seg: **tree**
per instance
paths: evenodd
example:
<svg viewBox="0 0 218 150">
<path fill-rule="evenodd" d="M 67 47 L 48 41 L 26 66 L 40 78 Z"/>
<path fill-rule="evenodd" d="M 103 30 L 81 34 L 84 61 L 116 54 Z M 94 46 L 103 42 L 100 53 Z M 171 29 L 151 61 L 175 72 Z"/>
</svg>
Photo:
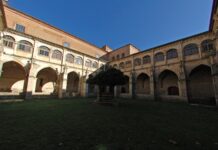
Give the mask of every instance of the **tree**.
<svg viewBox="0 0 218 150">
<path fill-rule="evenodd" d="M 101 100 L 102 92 L 104 88 L 104 87 L 108 86 L 112 89 L 114 89 L 115 86 L 120 85 L 124 85 L 126 83 L 126 79 L 124 75 L 120 70 L 110 67 L 104 70 L 102 70 L 94 75 L 90 75 L 87 81 L 88 84 L 91 84 L 98 85 L 99 91 L 98 96 L 101 96 L 97 99 Z"/>
</svg>

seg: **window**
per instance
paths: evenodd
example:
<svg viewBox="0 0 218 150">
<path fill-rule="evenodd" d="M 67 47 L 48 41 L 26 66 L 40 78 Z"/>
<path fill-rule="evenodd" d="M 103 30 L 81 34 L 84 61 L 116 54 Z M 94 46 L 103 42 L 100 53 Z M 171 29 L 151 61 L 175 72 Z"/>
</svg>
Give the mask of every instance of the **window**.
<svg viewBox="0 0 218 150">
<path fill-rule="evenodd" d="M 97 62 L 93 62 L 92 67 L 94 68 L 98 68 L 98 63 Z"/>
<path fill-rule="evenodd" d="M 124 61 L 123 63 L 122 61 L 119 65 L 120 70 L 121 69 L 124 69 L 125 67 Z"/>
<path fill-rule="evenodd" d="M 86 60 L 85 65 L 87 67 L 91 67 L 92 63 L 91 60 Z"/>
<path fill-rule="evenodd" d="M 67 54 L 66 57 L 66 62 L 70 63 L 74 63 L 74 56 L 71 54 Z"/>
<path fill-rule="evenodd" d="M 52 54 L 52 58 L 59 60 L 63 59 L 62 58 L 62 53 L 58 50 L 54 50 Z"/>
<path fill-rule="evenodd" d="M 155 62 L 157 62 L 164 61 L 165 57 L 164 59 L 164 54 L 162 52 L 158 52 L 160 53 L 155 54 Z"/>
<path fill-rule="evenodd" d="M 83 64 L 83 59 L 81 57 L 77 57 L 75 61 L 76 64 L 81 65 Z"/>
<path fill-rule="evenodd" d="M 214 46 L 213 41 L 211 40 L 206 40 L 202 42 L 201 47 L 202 45 L 202 50 L 203 52 L 210 51 L 215 49 Z"/>
<path fill-rule="evenodd" d="M 151 59 L 150 56 L 144 56 L 143 59 L 143 64 L 146 64 L 151 63 Z"/>
<path fill-rule="evenodd" d="M 45 56 L 48 57 L 49 56 L 49 52 L 50 52 L 49 48 L 44 46 L 41 46 L 39 49 L 39 55 Z"/>
<path fill-rule="evenodd" d="M 125 53 L 122 53 L 122 58 L 126 57 L 125 56 Z"/>
<path fill-rule="evenodd" d="M 117 59 L 120 59 L 120 55 L 117 55 Z"/>
<path fill-rule="evenodd" d="M 171 59 L 179 57 L 178 56 L 178 54 L 176 49 L 170 49 L 172 50 L 168 50 L 167 53 L 167 59 Z"/>
<path fill-rule="evenodd" d="M 20 50 L 21 50 L 25 52 L 31 52 L 31 51 L 33 47 L 33 46 L 30 42 L 23 40 L 19 42 L 18 45 L 17 49 Z"/>
<path fill-rule="evenodd" d="M 198 48 L 197 44 L 188 44 L 190 45 L 186 45 L 184 48 L 183 52 L 184 56 L 188 56 L 191 55 L 199 53 L 198 52 Z"/>
<path fill-rule="evenodd" d="M 114 55 L 112 58 L 112 61 L 116 60 L 115 59 Z"/>
<path fill-rule="evenodd" d="M 70 47 L 70 43 L 66 42 L 65 43 L 64 41 L 63 46 L 69 48 Z"/>
<path fill-rule="evenodd" d="M 6 35 L 4 35 L 3 38 L 3 43 L 5 47 L 14 48 L 15 39 L 13 37 Z"/>
<path fill-rule="evenodd" d="M 25 32 L 25 26 L 18 24 L 16 24 L 16 31 L 21 32 Z"/>
<path fill-rule="evenodd" d="M 125 65 L 127 68 L 132 67 L 132 61 L 126 61 Z"/>
<path fill-rule="evenodd" d="M 118 67 L 116 63 L 115 65 L 114 63 L 113 68 L 117 68 Z"/>
<path fill-rule="evenodd" d="M 140 58 L 136 58 L 134 61 L 134 65 L 136 66 L 140 66 L 141 64 L 141 59 Z"/>
</svg>

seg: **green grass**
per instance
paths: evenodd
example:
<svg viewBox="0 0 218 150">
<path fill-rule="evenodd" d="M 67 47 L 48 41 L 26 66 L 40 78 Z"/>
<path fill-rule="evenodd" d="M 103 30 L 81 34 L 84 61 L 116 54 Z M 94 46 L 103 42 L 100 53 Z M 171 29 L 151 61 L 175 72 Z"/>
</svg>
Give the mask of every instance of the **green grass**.
<svg viewBox="0 0 218 150">
<path fill-rule="evenodd" d="M 20 103 L 0 104 L 0 150 L 88 150 L 167 150 L 171 149 L 176 150 L 180 150 L 218 149 L 218 108 L 197 107 L 182 103 L 165 103 L 157 102 L 135 101 L 122 101 L 120 107 L 104 106 L 91 103 L 90 100 L 80 99 L 72 100 L 56 100 L 34 101 L 27 101 Z"/>
</svg>

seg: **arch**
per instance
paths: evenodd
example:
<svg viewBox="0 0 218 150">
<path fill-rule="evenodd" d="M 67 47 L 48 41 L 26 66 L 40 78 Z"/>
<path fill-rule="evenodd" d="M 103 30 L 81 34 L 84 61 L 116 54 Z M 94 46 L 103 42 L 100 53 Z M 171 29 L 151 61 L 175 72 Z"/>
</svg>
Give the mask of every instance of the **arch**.
<svg viewBox="0 0 218 150">
<path fill-rule="evenodd" d="M 3 45 L 6 47 L 10 48 L 14 48 L 15 40 L 15 38 L 11 36 L 7 35 L 4 35 L 3 38 Z"/>
<path fill-rule="evenodd" d="M 203 65 L 199 65 L 193 69 L 189 75 L 188 88 L 189 94 L 188 92 L 190 102 L 193 103 L 197 103 L 210 104 L 214 105 L 215 103 L 215 95 L 213 87 L 213 82 L 212 78 L 211 69 L 209 66 Z"/>
<path fill-rule="evenodd" d="M 178 54 L 177 49 L 171 49 L 167 51 L 167 59 L 171 59 L 178 58 Z"/>
<path fill-rule="evenodd" d="M 143 57 L 143 64 L 146 64 L 151 63 L 151 57 L 148 55 L 147 55 Z"/>
<path fill-rule="evenodd" d="M 193 43 L 186 45 L 183 50 L 183 55 L 186 56 L 197 54 L 198 54 L 199 50 L 198 45 Z"/>
<path fill-rule="evenodd" d="M 74 63 L 74 56 L 71 54 L 67 54 L 66 57 L 66 62 L 70 63 Z"/>
<path fill-rule="evenodd" d="M 139 74 L 136 80 L 136 94 L 150 94 L 150 77 L 146 74 L 144 73 L 140 73 L 142 74 Z"/>
<path fill-rule="evenodd" d="M 36 77 L 37 79 L 35 92 L 50 93 L 48 94 L 53 93 L 57 92 L 56 91 L 57 77 L 57 72 L 53 69 L 51 67 L 47 67 L 47 68 L 42 69 L 37 73 Z"/>
<path fill-rule="evenodd" d="M 113 68 L 117 68 L 116 69 L 119 67 L 117 66 L 119 65 L 115 64 L 114 63 Z"/>
<path fill-rule="evenodd" d="M 129 93 L 129 76 L 125 75 L 125 85 L 121 86 L 121 93 L 125 94 L 123 93 Z"/>
<path fill-rule="evenodd" d="M 74 95 L 74 93 L 78 93 L 79 91 L 79 83 L 80 79 L 78 74 L 77 73 L 73 71 L 72 73 L 71 71 L 68 75 L 67 80 L 67 94 L 68 92 L 70 96 Z"/>
<path fill-rule="evenodd" d="M 124 69 L 125 67 L 125 63 L 123 62 L 122 61 L 119 65 L 120 70 L 121 69 Z"/>
<path fill-rule="evenodd" d="M 38 52 L 39 55 L 49 57 L 50 49 L 48 47 L 44 46 L 40 46 L 39 49 L 39 54 Z"/>
<path fill-rule="evenodd" d="M 155 54 L 154 58 L 155 62 L 157 62 L 164 61 L 165 57 L 164 58 L 164 53 L 160 52 L 159 52 Z"/>
<path fill-rule="evenodd" d="M 92 65 L 93 68 L 98 68 L 98 62 L 94 61 Z"/>
<path fill-rule="evenodd" d="M 170 70 L 164 70 L 163 73 L 162 71 L 158 77 L 157 88 L 159 96 L 163 95 L 164 96 L 179 96 L 179 91 L 178 78 L 177 74 Z"/>
<path fill-rule="evenodd" d="M 135 59 L 134 60 L 134 65 L 136 66 L 140 66 L 141 64 L 141 58 L 137 58 Z"/>
<path fill-rule="evenodd" d="M 62 52 L 58 50 L 54 50 L 52 54 L 52 57 L 53 59 L 62 60 L 63 54 L 62 56 Z"/>
<path fill-rule="evenodd" d="M 215 49 L 214 43 L 213 40 L 209 39 L 205 40 L 201 43 L 202 52 L 207 52 Z"/>
<path fill-rule="evenodd" d="M 22 40 L 18 42 L 18 44 L 17 49 L 25 52 L 31 52 L 33 47 L 32 43 L 28 41 L 24 40 Z"/>
<path fill-rule="evenodd" d="M 92 61 L 88 59 L 87 59 L 85 63 L 86 68 L 87 67 L 91 67 L 92 65 Z"/>
<path fill-rule="evenodd" d="M 2 67 L 2 75 L 0 79 L 0 92 L 6 92 L 19 93 L 23 92 L 24 85 L 24 81 L 26 77 L 26 72 L 23 66 L 18 63 L 14 61 L 7 61 L 9 62 L 5 62 Z M 18 83 L 19 81 L 19 84 L 15 84 Z"/>
<path fill-rule="evenodd" d="M 75 62 L 76 64 L 81 65 L 83 64 L 83 60 L 82 57 L 78 56 L 77 58 L 76 56 Z"/>
<path fill-rule="evenodd" d="M 126 61 L 125 63 L 125 67 L 128 68 L 132 67 L 132 61 Z"/>
</svg>

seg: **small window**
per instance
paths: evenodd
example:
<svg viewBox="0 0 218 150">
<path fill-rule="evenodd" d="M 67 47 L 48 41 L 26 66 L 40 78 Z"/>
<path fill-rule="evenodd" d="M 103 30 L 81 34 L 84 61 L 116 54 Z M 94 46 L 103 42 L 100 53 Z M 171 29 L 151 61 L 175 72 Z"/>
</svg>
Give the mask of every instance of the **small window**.
<svg viewBox="0 0 218 150">
<path fill-rule="evenodd" d="M 178 54 L 176 49 L 170 49 L 172 50 L 168 50 L 167 53 L 167 59 L 171 59 L 179 57 L 178 56 Z"/>
<path fill-rule="evenodd" d="M 25 52 L 31 52 L 31 51 L 33 47 L 31 43 L 27 41 L 23 40 L 19 42 L 18 45 L 17 49 Z"/>
<path fill-rule="evenodd" d="M 115 59 L 114 55 L 112 58 L 112 61 L 116 60 Z"/>
<path fill-rule="evenodd" d="M 71 54 L 67 54 L 66 57 L 66 62 L 73 63 L 74 63 L 74 56 Z"/>
<path fill-rule="evenodd" d="M 49 52 L 50 52 L 49 48 L 45 47 L 46 46 L 41 46 L 39 49 L 39 55 L 45 56 L 48 57 L 49 56 Z"/>
<path fill-rule="evenodd" d="M 77 57 L 75 61 L 76 64 L 81 65 L 83 64 L 83 59 L 81 57 Z"/>
<path fill-rule="evenodd" d="M 122 53 L 122 58 L 126 57 L 125 56 L 125 53 Z"/>
<path fill-rule="evenodd" d="M 86 60 L 85 65 L 87 67 L 91 67 L 92 63 L 91 60 Z"/>
<path fill-rule="evenodd" d="M 136 58 L 134 61 L 134 65 L 136 66 L 140 66 L 141 64 L 141 59 L 140 58 Z"/>
<path fill-rule="evenodd" d="M 6 35 L 4 35 L 3 38 L 3 43 L 5 47 L 14 48 L 15 39 L 13 37 Z"/>
<path fill-rule="evenodd" d="M 160 52 L 156 54 L 155 57 L 155 62 L 165 61 L 164 60 L 165 58 L 163 53 Z"/>
<path fill-rule="evenodd" d="M 214 46 L 213 41 L 208 39 L 208 40 L 203 41 L 201 45 L 202 47 L 202 51 L 205 52 L 210 51 L 215 49 Z"/>
<path fill-rule="evenodd" d="M 63 46 L 69 48 L 70 47 L 70 43 L 66 42 L 65 43 L 64 41 Z"/>
<path fill-rule="evenodd" d="M 126 68 L 132 67 L 132 61 L 126 61 L 125 64 Z"/>
<path fill-rule="evenodd" d="M 198 48 L 197 44 L 188 44 L 190 45 L 186 45 L 184 48 L 183 52 L 184 56 L 195 55 L 193 54 L 198 54 Z"/>
<path fill-rule="evenodd" d="M 58 50 L 54 50 L 52 54 L 52 58 L 59 60 L 63 59 L 62 58 L 62 53 Z"/>
<path fill-rule="evenodd" d="M 120 55 L 117 55 L 117 59 L 120 59 Z"/>
<path fill-rule="evenodd" d="M 151 63 L 151 59 L 150 56 L 144 56 L 143 59 L 143 64 L 146 64 Z"/>
<path fill-rule="evenodd" d="M 122 61 L 119 65 L 120 70 L 121 69 L 124 69 L 125 67 L 124 61 L 123 63 Z"/>
<path fill-rule="evenodd" d="M 97 62 L 93 62 L 92 67 L 94 68 L 98 68 L 98 63 Z"/>
<path fill-rule="evenodd" d="M 18 24 L 16 24 L 16 31 L 21 32 L 25 32 L 25 26 Z"/>
</svg>

